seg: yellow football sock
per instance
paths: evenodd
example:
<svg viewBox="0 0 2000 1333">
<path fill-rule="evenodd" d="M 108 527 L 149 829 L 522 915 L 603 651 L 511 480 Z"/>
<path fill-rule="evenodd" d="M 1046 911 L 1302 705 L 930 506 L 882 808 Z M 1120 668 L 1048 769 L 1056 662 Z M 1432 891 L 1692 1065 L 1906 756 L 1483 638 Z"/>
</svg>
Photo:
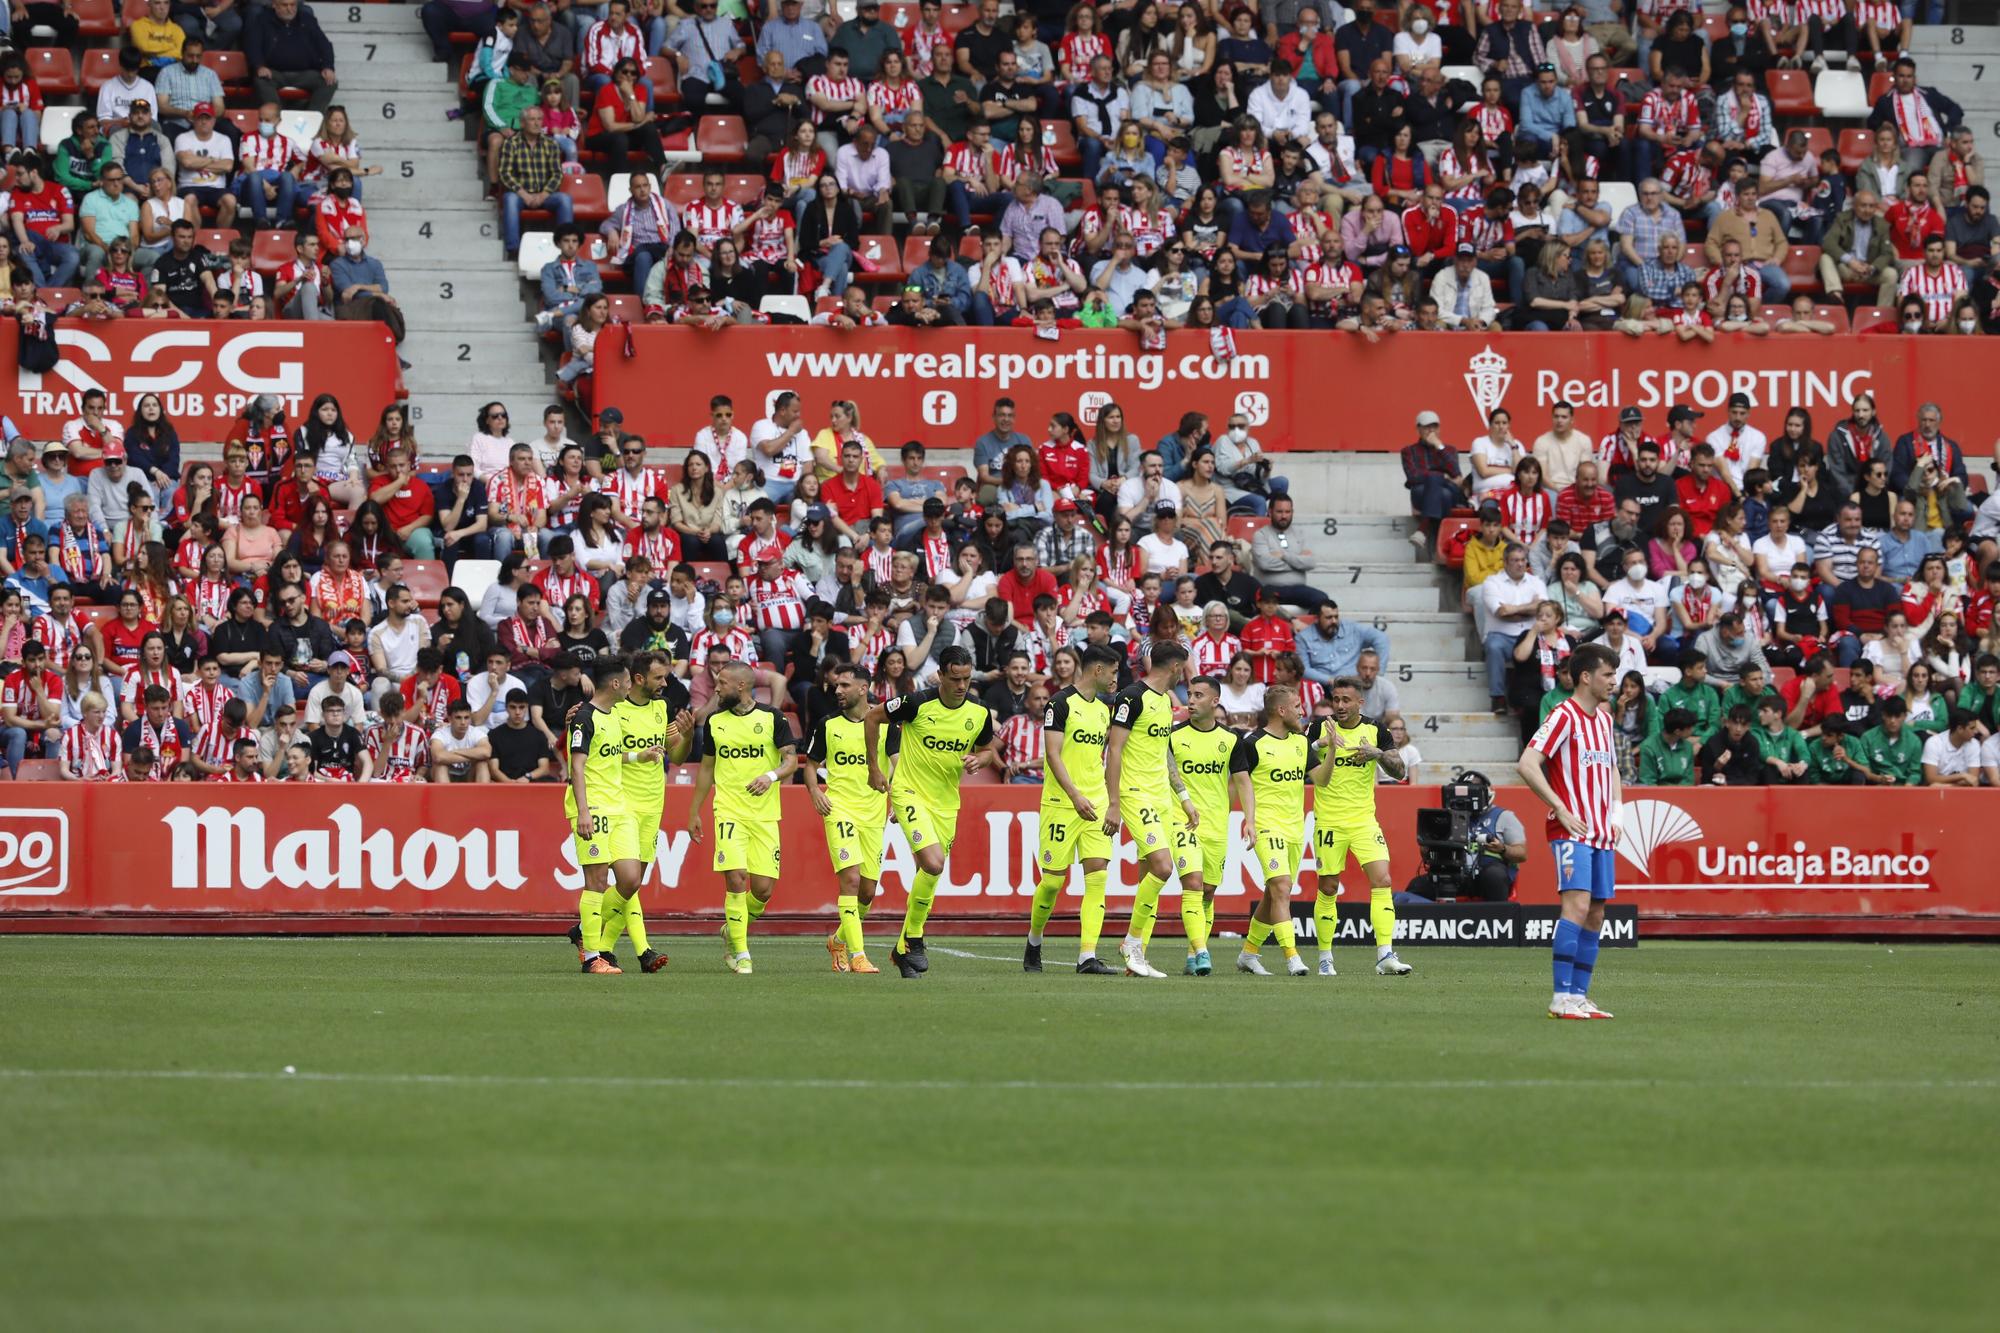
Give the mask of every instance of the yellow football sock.
<svg viewBox="0 0 2000 1333">
<path fill-rule="evenodd" d="M 764 913 L 769 901 L 767 898 L 759 898 L 752 892 L 748 897 L 746 904 L 747 913 L 749 922 L 753 923 L 759 920 Z"/>
<path fill-rule="evenodd" d="M 858 909 L 860 918 L 864 923 L 872 907 L 873 897 L 858 898 Z"/>
<path fill-rule="evenodd" d="M 898 948 L 906 946 L 908 940 L 922 937 L 935 897 L 936 887 L 940 876 L 920 871 L 913 878 Z"/>
<path fill-rule="evenodd" d="M 747 893 L 740 891 L 725 891 L 725 923 L 728 947 L 732 953 L 739 954 L 747 952 Z"/>
<path fill-rule="evenodd" d="M 620 897 L 615 887 L 606 888 L 602 896 L 600 946 L 600 951 L 608 953 L 614 949 L 624 931 L 627 899 Z"/>
<path fill-rule="evenodd" d="M 1244 947 L 1244 952 L 1253 953 L 1259 952 L 1272 933 L 1274 927 L 1253 915 L 1246 932 Z"/>
<path fill-rule="evenodd" d="M 1295 957 L 1297 953 L 1294 924 L 1288 910 L 1280 921 L 1274 925 L 1274 929 L 1277 939 L 1286 957 Z"/>
<path fill-rule="evenodd" d="M 1127 933 L 1128 937 L 1148 941 L 1157 917 L 1158 903 L 1164 882 L 1149 872 L 1142 878 L 1137 887 Z"/>
<path fill-rule="evenodd" d="M 1214 933 L 1215 913 L 1215 903 L 1212 889 L 1206 889 L 1204 893 L 1202 908 L 1206 936 L 1212 937 Z"/>
<path fill-rule="evenodd" d="M 1183 885 L 1181 896 L 1181 915 L 1189 956 L 1208 948 L 1208 929 L 1203 901 L 1200 895 Z"/>
<path fill-rule="evenodd" d="M 861 924 L 861 908 L 857 895 L 841 894 L 837 898 L 837 907 L 839 915 L 838 936 L 851 955 L 864 952 L 864 942 Z"/>
<path fill-rule="evenodd" d="M 1370 888 L 1370 914 L 1375 938 L 1378 948 L 1393 948 L 1395 925 L 1395 914 L 1392 888 Z"/>
<path fill-rule="evenodd" d="M 1039 941 L 1058 901 L 1067 878 L 1065 874 L 1049 873 L 1042 876 L 1038 881 L 1031 910 L 1031 922 L 1030 939 Z"/>
<path fill-rule="evenodd" d="M 1094 956 L 1106 916 L 1105 900 L 1108 871 L 1098 870 L 1085 872 L 1085 893 L 1079 909 L 1080 928 L 1079 959 Z"/>
<path fill-rule="evenodd" d="M 1314 903 L 1314 919 L 1320 952 L 1331 952 L 1338 933 L 1337 898 L 1331 893 L 1321 889 L 1316 895 Z"/>
<path fill-rule="evenodd" d="M 579 896 L 579 926 L 582 946 L 587 952 L 602 952 L 601 940 L 603 892 L 584 889 Z"/>
<path fill-rule="evenodd" d="M 636 890 L 634 895 L 624 900 L 624 923 L 626 932 L 633 944 L 634 948 L 643 954 L 650 949 L 643 911 Z"/>
</svg>

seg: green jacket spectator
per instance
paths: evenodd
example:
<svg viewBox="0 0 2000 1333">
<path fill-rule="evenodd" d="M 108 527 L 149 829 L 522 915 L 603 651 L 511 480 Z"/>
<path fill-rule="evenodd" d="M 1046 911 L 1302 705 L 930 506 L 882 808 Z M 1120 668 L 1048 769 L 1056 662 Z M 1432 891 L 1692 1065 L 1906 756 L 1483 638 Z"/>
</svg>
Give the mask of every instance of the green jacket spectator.
<svg viewBox="0 0 2000 1333">
<path fill-rule="evenodd" d="M 1842 725 L 1830 728 L 1824 722 L 1819 733 L 1807 746 L 1808 773 L 1811 781 L 1818 785 L 1853 785 L 1862 780 L 1863 775 L 1856 770 L 1855 746 Z"/>
<path fill-rule="evenodd" d="M 1677 744 L 1669 745 L 1662 734 L 1655 733 L 1641 744 L 1639 751 L 1639 780 L 1641 785 L 1691 786 L 1695 784 L 1696 749 L 1692 742 L 1684 738 Z"/>
<path fill-rule="evenodd" d="M 510 62 L 508 77 L 489 81 L 481 97 L 482 115 L 487 129 L 517 129 L 521 111 L 539 100 L 540 91 L 532 76 L 532 68 L 525 66 L 515 66 Z"/>
<path fill-rule="evenodd" d="M 1768 696 L 1777 696 L 1778 692 L 1767 684 L 1763 684 L 1758 693 L 1753 696 L 1741 682 L 1723 691 L 1720 705 L 1723 715 L 1736 705 L 1741 704 L 1751 708 L 1754 712 L 1759 699 Z"/>
<path fill-rule="evenodd" d="M 1689 682 L 1685 677 L 1665 691 L 1655 703 L 1653 716 L 1656 720 L 1664 718 L 1667 712 L 1675 708 L 1685 708 L 1695 716 L 1694 738 L 1697 746 L 1706 742 L 1719 727 L 1725 712 L 1719 691 L 1703 680 Z"/>
<path fill-rule="evenodd" d="M 55 153 L 54 173 L 58 181 L 79 196 L 96 188 L 97 176 L 114 159 L 109 139 L 94 136 L 87 144 L 79 135 L 71 135 L 63 140 Z"/>
<path fill-rule="evenodd" d="M 1884 723 L 1868 730 L 1859 740 L 1860 758 L 1872 774 L 1888 777 L 1896 785 L 1922 786 L 1922 754 L 1923 737 L 1900 717 L 1890 718 L 1885 714 Z M 1888 726 L 1892 720 L 1896 726 L 1895 734 L 1891 734 Z"/>
<path fill-rule="evenodd" d="M 1559 685 L 1544 693 L 1539 704 L 1538 722 L 1545 720 L 1554 709 L 1572 696 L 1573 690 Z"/>
<path fill-rule="evenodd" d="M 1752 734 L 1759 748 L 1768 779 L 1774 783 L 1806 782 L 1810 767 L 1806 742 L 1801 731 L 1783 724 L 1780 712 L 1776 730 L 1760 722 Z M 1804 765 L 1796 775 L 1783 772 L 1777 765 Z"/>
</svg>

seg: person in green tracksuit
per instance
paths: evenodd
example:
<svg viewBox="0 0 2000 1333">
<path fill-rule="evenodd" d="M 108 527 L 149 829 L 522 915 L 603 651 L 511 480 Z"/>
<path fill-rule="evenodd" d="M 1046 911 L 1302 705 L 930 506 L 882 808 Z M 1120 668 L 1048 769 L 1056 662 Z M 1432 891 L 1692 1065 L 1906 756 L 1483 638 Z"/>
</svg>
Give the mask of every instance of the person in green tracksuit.
<svg viewBox="0 0 2000 1333">
<path fill-rule="evenodd" d="M 1874 785 L 1922 785 L 1922 738 L 1915 729 L 1907 725 L 1908 705 L 1902 697 L 1892 696 L 1882 701 L 1880 708 L 1881 724 L 1864 733 L 1858 744 L 1861 760 L 1868 770 L 1867 782 Z"/>
<path fill-rule="evenodd" d="M 1770 684 L 1763 668 L 1753 664 L 1746 664 L 1742 669 L 1738 683 L 1723 691 L 1721 699 L 1721 708 L 1724 715 L 1737 704 L 1742 704 L 1755 710 L 1759 701 L 1766 696 L 1774 696 L 1778 693 Z"/>
<path fill-rule="evenodd" d="M 1810 779 L 1815 785 L 1859 785 L 1867 780 L 1868 772 L 1855 757 L 1857 746 L 1852 744 L 1844 717 L 1833 715 L 1822 720 L 1815 736 L 1808 742 L 1807 753 Z"/>
<path fill-rule="evenodd" d="M 1700 650 L 1689 648 L 1680 653 L 1681 679 L 1659 696 L 1654 716 L 1662 717 L 1674 708 L 1684 708 L 1694 715 L 1694 741 L 1698 748 L 1713 736 L 1725 715 L 1719 690 L 1707 682 L 1707 658 Z"/>
<path fill-rule="evenodd" d="M 1641 744 L 1639 751 L 1639 785 L 1661 785 L 1692 786 L 1695 782 L 1696 748 L 1690 739 L 1695 723 L 1694 715 L 1684 707 L 1665 711 L 1658 730 Z"/>
<path fill-rule="evenodd" d="M 1775 696 L 1768 696 L 1758 702 L 1755 738 L 1761 754 L 1765 780 L 1774 786 L 1806 783 L 1809 766 L 1807 748 L 1802 733 L 1786 724 L 1783 700 Z"/>
</svg>

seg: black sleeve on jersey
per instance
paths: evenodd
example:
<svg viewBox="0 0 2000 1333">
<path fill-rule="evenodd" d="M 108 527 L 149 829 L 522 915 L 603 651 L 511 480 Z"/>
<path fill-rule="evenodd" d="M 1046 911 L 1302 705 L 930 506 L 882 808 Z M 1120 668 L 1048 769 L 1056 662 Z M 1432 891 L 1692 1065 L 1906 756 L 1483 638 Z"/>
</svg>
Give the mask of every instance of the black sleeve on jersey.
<svg viewBox="0 0 2000 1333">
<path fill-rule="evenodd" d="M 1113 696 L 1109 727 L 1128 731 L 1139 718 L 1143 710 L 1143 682 L 1135 682 Z"/>
<path fill-rule="evenodd" d="M 797 742 L 789 723 L 783 714 L 767 707 L 764 711 L 771 712 L 773 719 L 772 745 L 775 750 L 782 750 L 795 747 Z"/>
<path fill-rule="evenodd" d="M 1074 692 L 1073 687 L 1066 687 L 1049 700 L 1045 708 L 1043 723 L 1043 730 L 1061 730 L 1066 724 L 1069 711 L 1068 700 Z"/>
<path fill-rule="evenodd" d="M 1376 723 L 1374 730 L 1375 739 L 1372 743 L 1377 748 L 1385 752 L 1393 752 L 1395 748 L 1389 735 L 1381 724 Z"/>
<path fill-rule="evenodd" d="M 1230 758 L 1229 769 L 1231 773 L 1248 773 L 1254 771 L 1257 766 L 1257 748 L 1252 737 L 1239 735 Z"/>
<path fill-rule="evenodd" d="M 714 756 L 716 752 L 715 737 L 711 718 L 710 722 L 704 723 L 701 728 L 701 752 L 706 756 Z"/>
<path fill-rule="evenodd" d="M 1309 740 L 1307 748 L 1305 771 L 1301 778 L 1304 785 L 1310 787 L 1312 783 L 1312 773 L 1324 757 L 1324 752 L 1312 745 Z"/>
<path fill-rule="evenodd" d="M 827 758 L 827 729 L 831 714 L 820 717 L 813 723 L 805 749 L 806 757 L 816 762 L 824 762 Z"/>
<path fill-rule="evenodd" d="M 667 703 L 667 717 L 669 726 L 678 715 L 691 707 L 691 696 L 685 684 L 677 677 L 669 677 L 666 689 L 660 697 Z"/>
<path fill-rule="evenodd" d="M 992 740 L 994 733 L 993 717 L 990 711 L 984 713 L 981 727 L 974 740 L 973 744 L 974 748 L 985 746 Z"/>
<path fill-rule="evenodd" d="M 588 716 L 595 711 L 594 706 L 586 703 L 573 712 L 569 721 L 569 749 L 571 753 L 587 753 L 594 733 L 594 719 Z"/>
<path fill-rule="evenodd" d="M 939 695 L 935 689 L 927 689 L 922 691 L 897 696 L 884 704 L 886 718 L 899 725 L 912 720 L 924 703 L 937 699 Z"/>
</svg>

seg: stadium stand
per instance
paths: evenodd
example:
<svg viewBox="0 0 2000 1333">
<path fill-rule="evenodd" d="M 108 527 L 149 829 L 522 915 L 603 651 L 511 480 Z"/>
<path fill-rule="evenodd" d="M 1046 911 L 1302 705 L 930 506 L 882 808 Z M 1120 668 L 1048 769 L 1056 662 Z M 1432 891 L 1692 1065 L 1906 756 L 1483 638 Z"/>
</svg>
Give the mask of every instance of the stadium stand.
<svg viewBox="0 0 2000 1333">
<path fill-rule="evenodd" d="M 1939 727 L 1961 701 L 2000 731 L 1996 691 L 1977 679 L 1992 649 L 1994 502 L 1961 441 L 1982 423 L 1841 422 L 1786 448 L 1775 420 L 1759 496 L 1746 448 L 1704 459 L 1699 436 L 1643 419 L 1638 431 L 1668 448 L 1645 476 L 1636 441 L 1582 441 L 1613 510 L 1575 495 L 1573 443 L 1535 444 L 1550 422 L 1403 455 L 1413 506 L 1385 462 L 1359 514 L 1330 505 L 1318 459 L 1274 456 L 1295 477 L 1292 551 L 1265 524 L 1293 507 L 1212 403 L 1204 411 L 1216 466 L 1184 438 L 1159 479 L 1178 495 L 1185 540 L 1158 537 L 1154 491 L 1095 486 L 1088 451 L 1019 421 L 1022 474 L 968 479 L 904 472 L 893 457 L 846 470 L 814 420 L 745 479 L 746 431 L 765 416 L 758 402 L 704 437 L 706 391 L 689 385 L 685 421 L 630 439 L 595 398 L 592 360 L 629 322 L 696 325 L 730 339 L 763 336 L 763 325 L 1123 328 L 1144 344 L 1172 328 L 1375 339 L 1384 331 L 1617 329 L 1637 338 L 1983 336 L 1995 326 L 1992 244 L 1978 130 L 2000 120 L 1982 64 L 1994 31 L 1903 25 L 1880 53 L 1767 49 L 1762 18 L 1740 44 L 1718 9 L 1651 44 L 1658 68 L 1611 67 L 1594 36 L 1511 1 L 1475 34 L 1403 30 L 1412 8 L 1363 6 L 1327 42 L 1290 25 L 1243 36 L 1100 17 L 1021 23 L 983 6 L 845 4 L 652 19 L 627 32 L 531 5 L 261 6 L 236 29 L 78 5 L 78 45 L 16 32 L 0 113 L 11 162 L 10 266 L 41 287 L 26 315 L 373 320 L 398 339 L 408 391 L 405 424 L 423 446 L 399 460 L 365 421 L 313 429 L 316 478 L 291 479 L 294 437 L 252 427 L 216 458 L 217 442 L 84 417 L 63 432 L 69 452 L 28 447 L 7 462 L 28 512 L 6 520 L 6 579 L 19 601 L 8 649 L 31 642 L 66 676 L 46 731 L 19 658 L 2 707 L 10 769 L 40 737 L 77 735 L 88 693 L 105 693 L 130 737 L 152 676 L 88 678 L 90 653 L 125 668 L 145 652 L 144 625 L 171 629 L 167 713 L 193 727 L 189 768 L 213 771 L 232 692 L 303 727 L 345 623 L 370 714 L 390 686 L 429 708 L 482 678 L 489 637 L 523 687 L 616 644 L 671 645 L 700 697 L 719 650 L 755 655 L 774 703 L 807 717 L 814 660 L 794 653 L 821 601 L 840 639 L 876 672 L 882 694 L 924 681 L 924 583 L 952 589 L 952 631 L 985 646 L 988 684 L 1005 682 L 1003 643 L 1060 682 L 1062 644 L 1101 609 L 1141 655 L 1155 624 L 1181 622 L 1207 669 L 1227 673 L 1256 612 L 1255 584 L 1281 589 L 1278 616 L 1263 616 L 1230 697 L 1252 703 L 1289 643 L 1308 681 L 1360 669 L 1375 709 L 1400 712 L 1429 769 L 1475 762 L 1498 775 L 1558 690 L 1567 647 L 1637 604 L 1635 668 L 1648 705 L 1621 735 L 1634 782 L 1655 723 L 1692 701 L 1708 723 L 1692 652 L 1728 684 L 1760 652 L 1807 739 L 1825 717 L 1821 666 L 1878 671 L 1874 691 Z M 1791 508 L 1808 588 L 1758 568 L 1770 510 Z M 1619 588 L 1617 498 L 1646 500 L 1636 592 Z M 1293 78 L 1301 51 L 1384 68 L 1346 87 L 1324 68 Z M 930 440 L 949 468 L 1011 462 L 966 438 Z M 667 586 L 665 622 L 645 628 L 648 583 L 624 571 L 644 553 Z M 1096 475 L 1138 479 L 1149 465 L 1136 438 L 1096 461 Z M 78 518 L 47 501 L 76 487 L 71 471 L 139 481 L 142 497 L 93 477 Z M 267 639 L 310 650 L 261 678 L 254 653 Z M 1582 581 L 1565 585 L 1549 534 L 1568 525 Z M 1246 582 L 1219 577 L 1209 537 L 1237 542 Z M 516 589 L 541 586 L 558 624 L 516 615 Z M 1100 588 L 1049 543 L 1090 541 Z M 717 477 L 688 482 L 678 439 L 691 436 Z M 107 230 L 140 207 L 128 266 Z M 1532 627 L 1545 569 L 1562 619 Z M 988 583 L 1011 603 L 990 634 L 980 623 Z M 1717 622 L 1751 586 L 1748 636 Z M 1828 484 L 1859 495 L 1862 523 L 1849 523 Z M 457 655 L 426 667 L 418 646 L 449 638 Z M 296 581 L 306 622 L 276 623 Z M 196 223 L 194 252 L 173 245 L 177 217 Z M 1661 262 L 1663 236 L 1687 238 L 1679 266 Z M 783 551 L 783 574 L 759 571 L 761 544 Z M 1864 579 L 1861 546 L 1896 558 Z M 163 140 L 178 179 L 153 186 Z M 943 526 L 927 528 L 921 500 L 947 503 Z M 1330 589 L 1341 623 L 1313 624 Z M 964 574 L 960 552 L 978 550 L 984 574 Z"/>
</svg>

